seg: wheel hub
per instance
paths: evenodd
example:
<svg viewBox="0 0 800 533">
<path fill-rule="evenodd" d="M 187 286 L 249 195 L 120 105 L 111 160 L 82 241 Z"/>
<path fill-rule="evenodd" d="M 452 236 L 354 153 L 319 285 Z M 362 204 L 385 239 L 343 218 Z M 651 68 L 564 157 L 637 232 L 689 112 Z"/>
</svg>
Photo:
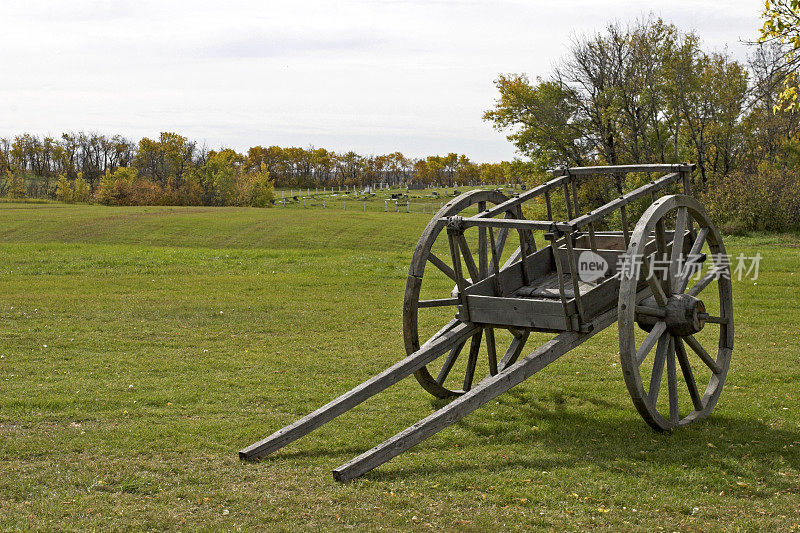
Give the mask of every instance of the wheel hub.
<svg viewBox="0 0 800 533">
<path fill-rule="evenodd" d="M 659 308 L 653 296 L 649 297 L 643 300 L 640 305 L 657 309 L 661 309 L 664 313 L 664 317 L 646 315 L 642 313 L 637 314 L 637 323 L 644 331 L 650 331 L 658 321 L 664 320 L 669 331 L 674 335 L 682 337 L 700 332 L 705 325 L 706 309 L 702 300 L 687 294 L 676 294 L 669 297 L 664 308 Z"/>
</svg>

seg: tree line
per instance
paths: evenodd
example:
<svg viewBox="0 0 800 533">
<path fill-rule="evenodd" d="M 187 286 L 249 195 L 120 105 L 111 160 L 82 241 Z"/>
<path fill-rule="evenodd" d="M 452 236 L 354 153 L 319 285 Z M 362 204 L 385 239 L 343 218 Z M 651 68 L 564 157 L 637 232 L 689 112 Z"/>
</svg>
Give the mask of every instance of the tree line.
<svg viewBox="0 0 800 533">
<path fill-rule="evenodd" d="M 156 139 L 144 138 L 134 142 L 122 136 L 80 132 L 63 134 L 58 138 L 25 134 L 0 141 L 0 195 L 79 201 L 95 200 L 112 205 L 168 204 L 173 205 L 265 205 L 273 199 L 273 187 L 362 187 L 381 183 L 393 186 L 420 184 L 428 186 L 450 186 L 467 183 L 522 182 L 529 165 L 521 161 L 476 164 L 464 155 L 453 153 L 416 159 L 407 157 L 399 152 L 375 156 L 364 156 L 354 152 L 338 153 L 322 148 L 255 146 L 242 153 L 229 149 L 211 150 L 176 133 L 164 132 Z"/>
<path fill-rule="evenodd" d="M 553 167 L 652 162 L 671 163 L 688 161 L 696 163 L 695 186 L 723 223 L 748 229 L 770 229 L 800 226 L 800 200 L 777 206 L 773 200 L 797 191 L 800 114 L 781 100 L 784 81 L 791 72 L 783 58 L 785 50 L 780 43 L 755 44 L 747 62 L 736 61 L 724 52 L 703 50 L 698 34 L 684 31 L 659 19 L 648 18 L 629 24 L 611 24 L 601 33 L 574 40 L 567 56 L 555 66 L 549 75 L 532 80 L 523 74 L 503 74 L 495 82 L 500 96 L 483 117 L 507 134 L 509 140 L 540 170 Z M 617 175 L 614 183 L 601 195 L 606 198 L 624 191 L 623 177 Z"/>
</svg>

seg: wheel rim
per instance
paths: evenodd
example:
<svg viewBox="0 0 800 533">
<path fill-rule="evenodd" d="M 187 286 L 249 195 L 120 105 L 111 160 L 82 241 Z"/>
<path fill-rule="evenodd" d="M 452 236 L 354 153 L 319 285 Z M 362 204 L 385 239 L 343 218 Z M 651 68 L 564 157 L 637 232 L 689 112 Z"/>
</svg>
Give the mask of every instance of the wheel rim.
<svg viewBox="0 0 800 533">
<path fill-rule="evenodd" d="M 423 315 L 430 309 L 448 308 L 456 312 L 452 300 L 457 294 L 453 286 L 455 282 L 449 253 L 442 253 L 448 237 L 438 221 L 474 208 L 480 211 L 508 200 L 506 196 L 496 190 L 474 190 L 456 197 L 441 208 L 426 227 L 419 240 L 412 259 L 404 297 L 403 312 L 404 339 L 407 355 L 420 349 L 420 329 L 429 329 L 433 324 L 442 325 L 443 312 L 438 313 L 438 319 L 431 316 L 428 325 Z M 471 388 L 477 374 L 485 367 L 491 375 L 503 370 L 518 358 L 528 338 L 528 332 L 513 329 L 508 331 L 485 326 L 480 331 L 436 361 L 415 372 L 415 377 L 425 390 L 436 397 L 443 398 L 460 395 Z M 500 257 L 506 248 L 509 230 L 501 229 L 496 236 L 487 234 L 487 228 L 474 228 L 477 242 L 477 254 L 472 250 L 476 276 L 471 276 L 468 285 L 479 281 L 494 271 L 488 249 L 493 241 Z M 421 298 L 425 285 L 438 285 L 440 291 L 431 298 Z M 522 218 L 521 211 L 517 206 L 504 214 L 505 218 Z M 513 262 L 516 253 L 507 261 Z M 450 300 L 450 302 L 439 302 L 435 300 Z"/>
<path fill-rule="evenodd" d="M 684 194 L 661 197 L 643 214 L 632 234 L 622 269 L 618 312 L 619 324 L 620 358 L 626 385 L 637 409 L 647 423 L 660 431 L 708 417 L 718 401 L 729 366 L 733 343 L 733 317 L 730 269 L 721 235 L 697 200 Z M 668 245 L 671 231 L 673 235 L 685 234 L 684 239 L 676 238 L 674 246 Z M 703 394 L 697 384 L 707 380 Z M 707 250 L 705 263 L 701 261 L 703 250 Z M 644 338 L 637 342 L 637 328 Z M 662 387 L 665 372 L 668 386 Z M 717 311 L 705 309 L 711 303 Z M 699 264 L 700 272 L 694 273 Z"/>
</svg>

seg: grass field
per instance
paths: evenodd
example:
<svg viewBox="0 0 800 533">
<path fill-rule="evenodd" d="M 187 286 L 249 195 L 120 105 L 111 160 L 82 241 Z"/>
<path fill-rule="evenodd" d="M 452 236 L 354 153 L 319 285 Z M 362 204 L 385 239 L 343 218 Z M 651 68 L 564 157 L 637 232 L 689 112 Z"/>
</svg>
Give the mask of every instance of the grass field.
<svg viewBox="0 0 800 533">
<path fill-rule="evenodd" d="M 231 529 L 484 530 L 488 529 L 785 530 L 800 529 L 800 347 L 797 293 L 800 288 L 800 238 L 788 235 L 727 238 L 729 253 L 763 256 L 759 281 L 734 282 L 736 349 L 724 393 L 712 418 L 671 434 L 656 434 L 637 416 L 619 370 L 616 326 L 609 329 L 489 405 L 355 482 L 340 486 L 329 471 L 439 407 L 411 377 L 261 463 L 240 463 L 236 452 L 382 370 L 404 355 L 400 322 L 402 295 L 411 252 L 430 215 L 315 211 L 312 217 L 292 209 L 110 207 L 0 203 L 0 529 Z"/>
</svg>

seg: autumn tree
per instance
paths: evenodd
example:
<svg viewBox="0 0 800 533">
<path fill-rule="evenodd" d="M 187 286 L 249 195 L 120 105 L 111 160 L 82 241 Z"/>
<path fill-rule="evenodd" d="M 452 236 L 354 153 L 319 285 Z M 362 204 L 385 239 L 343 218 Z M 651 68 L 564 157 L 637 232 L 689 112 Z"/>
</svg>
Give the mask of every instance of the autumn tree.
<svg viewBox="0 0 800 533">
<path fill-rule="evenodd" d="M 778 43 L 781 47 L 781 55 L 785 68 L 781 72 L 781 78 L 782 88 L 774 105 L 775 110 L 782 109 L 794 111 L 800 110 L 800 80 L 798 76 L 798 67 L 800 67 L 800 15 L 800 0 L 766 0 L 762 16 L 764 23 L 760 30 L 759 43 Z"/>
</svg>

